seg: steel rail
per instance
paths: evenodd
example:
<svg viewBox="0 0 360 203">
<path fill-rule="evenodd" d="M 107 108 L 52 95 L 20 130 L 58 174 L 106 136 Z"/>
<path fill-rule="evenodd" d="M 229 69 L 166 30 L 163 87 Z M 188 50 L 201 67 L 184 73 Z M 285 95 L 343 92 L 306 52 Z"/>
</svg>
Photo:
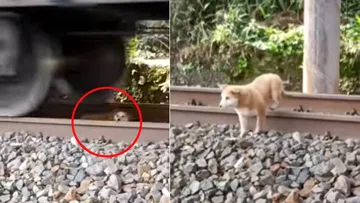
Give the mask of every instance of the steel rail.
<svg viewBox="0 0 360 203">
<path fill-rule="evenodd" d="M 342 138 L 352 138 L 356 139 L 360 137 L 360 117 L 354 116 L 336 115 L 332 115 L 317 113 L 304 113 L 284 111 L 269 112 L 267 117 L 266 130 L 272 129 L 287 132 L 293 132 L 297 131 L 302 132 L 308 132 L 314 134 L 322 134 L 327 131 Z M 185 125 L 192 122 L 208 123 L 225 124 L 238 124 L 239 122 L 237 115 L 233 109 L 221 109 L 217 107 L 207 107 L 199 106 L 179 105 L 173 104 L 170 106 L 171 112 L 171 124 L 178 125 Z M 256 122 L 255 117 L 249 119 L 249 129 L 253 129 Z"/>
<path fill-rule="evenodd" d="M 353 111 L 354 109 L 360 113 L 360 96 L 348 95 L 317 94 L 306 94 L 295 92 L 288 92 L 287 95 L 282 102 L 278 110 L 292 110 L 299 107 L 301 105 L 305 110 L 308 109 L 313 112 L 324 112 L 332 114 L 344 114 Z M 170 101 L 171 104 L 184 104 L 191 101 L 193 99 L 198 102 L 200 102 L 207 106 L 218 106 L 220 99 L 220 89 L 214 88 L 201 88 L 193 87 L 171 86 L 170 89 L 171 94 Z"/>
<path fill-rule="evenodd" d="M 101 103 L 95 104 L 97 103 L 82 102 L 78 107 L 76 113 L 75 118 L 79 118 L 86 114 L 97 113 L 101 113 L 117 111 L 123 111 L 136 116 L 138 115 L 137 109 L 135 107 L 132 103 L 121 103 L 115 102 Z M 77 101 L 59 101 L 51 100 L 42 106 L 36 111 L 29 115 L 31 117 L 61 118 L 66 118 L 70 119 L 72 114 L 73 109 Z M 142 113 L 144 123 L 145 122 L 154 122 L 169 123 L 169 104 L 139 104 L 139 107 Z"/>
<path fill-rule="evenodd" d="M 101 136 L 116 142 L 124 142 L 131 143 L 136 137 L 139 127 L 139 122 L 125 122 L 105 121 L 101 121 L 79 120 L 75 119 L 75 128 L 77 136 L 81 139 L 87 138 L 92 139 L 98 138 Z M 44 136 L 52 136 L 70 138 L 73 136 L 71 125 L 71 121 L 68 119 L 36 118 L 27 117 L 19 118 L 4 118 L 0 118 L 0 128 L 2 132 L 17 131 L 22 131 L 30 133 L 37 133 L 41 132 Z M 138 142 L 153 142 L 168 140 L 169 132 L 169 123 L 152 123 L 144 122 L 141 134 Z"/>
</svg>

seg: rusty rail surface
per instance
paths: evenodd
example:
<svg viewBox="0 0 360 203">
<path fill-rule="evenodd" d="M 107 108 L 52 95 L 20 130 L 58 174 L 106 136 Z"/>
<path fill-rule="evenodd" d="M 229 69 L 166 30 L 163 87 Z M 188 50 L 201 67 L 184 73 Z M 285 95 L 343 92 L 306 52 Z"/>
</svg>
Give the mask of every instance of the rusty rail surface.
<svg viewBox="0 0 360 203">
<path fill-rule="evenodd" d="M 307 132 L 315 134 L 322 134 L 327 131 L 342 138 L 354 138 L 356 139 L 360 137 L 360 117 L 355 116 L 337 115 L 332 115 L 316 113 L 304 113 L 284 111 L 280 111 L 269 112 L 267 119 L 267 130 L 272 129 L 279 130 L 285 132 L 293 132 L 297 131 L 302 132 Z M 177 125 L 182 125 L 199 121 L 203 123 L 230 124 L 237 124 L 239 123 L 237 115 L 233 109 L 221 109 L 217 107 L 205 107 L 199 106 L 179 105 L 173 104 L 170 106 L 171 112 L 171 123 Z M 249 129 L 253 130 L 256 122 L 255 117 L 252 117 L 249 121 Z"/>
<path fill-rule="evenodd" d="M 119 141 L 130 143 L 135 139 L 139 128 L 139 122 L 126 122 L 104 121 L 99 121 L 79 120 L 75 119 L 75 129 L 79 139 L 87 138 L 92 139 L 98 138 L 103 135 L 106 139 L 110 139 L 116 142 L 121 142 Z M 2 132 L 11 131 L 23 131 L 31 133 L 37 133 L 41 132 L 44 136 L 54 136 L 58 137 L 71 138 L 73 135 L 71 127 L 71 121 L 68 119 L 35 118 L 28 117 L 22 118 L 0 118 L 0 128 Z M 142 131 L 138 142 L 153 142 L 162 141 L 168 139 L 169 131 L 169 123 L 150 123 L 144 122 Z"/>
<path fill-rule="evenodd" d="M 324 112 L 332 114 L 341 114 L 345 115 L 346 112 L 352 112 L 355 110 L 360 113 L 360 96 L 346 95 L 315 94 L 306 94 L 294 92 L 288 92 L 287 95 L 282 102 L 278 110 L 292 110 L 295 108 L 299 108 L 300 104 L 305 110 L 309 109 L 311 113 L 312 112 Z M 170 90 L 171 94 L 170 101 L 171 104 L 184 104 L 190 102 L 194 99 L 196 102 L 200 102 L 207 106 L 218 106 L 220 99 L 220 89 L 214 88 L 201 88 L 193 87 L 171 86 Z"/>
<path fill-rule="evenodd" d="M 118 111 L 123 111 L 131 115 L 135 115 L 136 118 L 138 114 L 136 107 L 131 103 L 123 103 L 111 102 L 99 104 L 91 103 L 86 103 L 82 102 L 78 107 L 76 113 L 75 118 L 79 118 L 85 114 L 102 113 Z M 34 112 L 27 116 L 32 117 L 59 118 L 71 118 L 72 112 L 76 102 L 72 101 L 56 101 L 52 100 L 47 103 Z M 169 104 L 139 104 L 142 114 L 144 122 L 152 122 L 169 123 Z"/>
</svg>

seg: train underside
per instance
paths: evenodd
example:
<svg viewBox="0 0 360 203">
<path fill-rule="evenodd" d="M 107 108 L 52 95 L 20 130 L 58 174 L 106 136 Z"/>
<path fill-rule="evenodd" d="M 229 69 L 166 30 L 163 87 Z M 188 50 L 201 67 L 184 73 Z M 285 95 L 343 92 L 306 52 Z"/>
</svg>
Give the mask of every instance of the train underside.
<svg viewBox="0 0 360 203">
<path fill-rule="evenodd" d="M 124 79 L 126 56 L 125 38 L 133 36 L 137 31 L 136 22 L 140 20 L 169 20 L 169 1 L 135 1 L 129 3 L 113 0 L 108 3 L 98 3 L 94 0 L 90 0 L 91 4 L 84 4 L 85 0 L 80 4 L 63 1 L 46 5 L 7 5 L 6 0 L 0 4 L 0 116 L 23 116 L 33 111 L 42 105 L 56 86 L 59 91 L 71 92 L 75 99 L 92 89 L 101 86 L 110 86 Z M 99 92 L 90 95 L 87 100 L 104 102 L 110 94 L 103 92 Z M 12 2 L 21 4 L 22 0 Z M 26 0 L 30 2 L 39 0 Z"/>
</svg>

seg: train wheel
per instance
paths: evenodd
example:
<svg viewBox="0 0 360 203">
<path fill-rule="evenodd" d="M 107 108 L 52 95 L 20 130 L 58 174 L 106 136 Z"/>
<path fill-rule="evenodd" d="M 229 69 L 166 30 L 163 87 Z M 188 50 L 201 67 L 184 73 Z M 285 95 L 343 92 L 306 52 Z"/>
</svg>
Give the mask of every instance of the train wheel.
<svg viewBox="0 0 360 203">
<path fill-rule="evenodd" d="M 79 96 L 95 88 L 102 86 L 111 86 L 120 80 L 124 79 L 126 59 L 125 48 L 124 43 L 120 37 L 96 37 L 98 36 L 86 37 L 82 36 L 69 39 L 64 43 L 63 50 L 66 57 L 77 59 L 75 63 L 69 63 L 66 68 L 67 70 L 65 78 L 72 87 L 73 91 Z M 101 92 L 96 92 L 86 97 L 85 101 L 102 102 L 108 99 L 112 92 L 100 91 Z"/>
<path fill-rule="evenodd" d="M 19 16 L 14 14 L 0 13 L 0 89 L 0 116 L 20 116 L 25 115 L 38 107 L 45 99 L 51 84 L 52 79 L 55 69 L 53 65 L 49 65 L 48 61 L 53 61 L 55 56 L 54 50 L 49 37 L 26 21 Z"/>
</svg>

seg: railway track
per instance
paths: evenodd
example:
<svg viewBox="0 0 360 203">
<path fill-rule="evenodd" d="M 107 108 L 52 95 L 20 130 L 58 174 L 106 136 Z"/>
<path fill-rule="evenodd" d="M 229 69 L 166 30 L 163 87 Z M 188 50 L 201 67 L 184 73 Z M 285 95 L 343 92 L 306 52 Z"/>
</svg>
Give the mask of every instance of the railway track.
<svg viewBox="0 0 360 203">
<path fill-rule="evenodd" d="M 75 118 L 80 118 L 87 114 L 99 114 L 112 113 L 116 111 L 122 111 L 127 113 L 134 118 L 138 118 L 138 113 L 136 107 L 131 103 L 125 103 L 111 102 L 98 104 L 92 103 L 86 103 L 82 102 L 78 107 L 76 113 Z M 29 116 L 34 117 L 60 118 L 66 118 L 70 119 L 72 114 L 73 109 L 76 103 L 72 101 L 58 101 L 52 100 L 45 104 L 39 109 L 29 115 Z M 143 116 L 143 122 L 148 122 L 169 123 L 169 104 L 138 104 Z"/>
<path fill-rule="evenodd" d="M 114 103 L 94 104 L 88 103 L 80 104 L 75 116 L 75 131 L 80 139 L 96 139 L 102 136 L 116 142 L 127 142 L 131 143 L 137 135 L 140 125 L 139 121 L 128 121 L 100 120 L 78 119 L 83 116 L 89 114 L 110 114 L 116 111 L 123 111 L 132 115 L 133 118 L 139 115 L 133 104 L 123 103 Z M 51 101 L 39 109 L 28 116 L 30 117 L 12 118 L 0 118 L 0 129 L 3 131 L 12 131 L 16 129 L 32 133 L 42 132 L 43 134 L 69 138 L 73 136 L 71 124 L 71 117 L 74 105 L 74 102 L 68 101 Z M 147 104 L 139 104 L 143 117 L 142 131 L 138 142 L 154 142 L 163 141 L 168 138 L 169 105 Z"/>
<path fill-rule="evenodd" d="M 293 111 L 294 109 L 298 109 L 301 105 L 304 111 L 309 110 L 312 112 L 324 112 L 332 114 L 340 114 L 344 115 L 348 112 L 352 113 L 354 110 L 360 114 L 360 96 L 346 95 L 313 94 L 306 94 L 295 92 L 289 92 L 287 97 L 285 97 L 281 104 L 279 108 L 281 110 Z M 218 106 L 220 99 L 220 90 L 216 88 L 201 88 L 193 87 L 171 86 L 170 90 L 171 92 L 171 104 L 183 104 L 191 102 L 193 99 L 197 103 L 201 102 L 203 105 L 210 106 Z"/>
<path fill-rule="evenodd" d="M 351 181 L 359 181 L 360 154 L 358 150 L 360 145 L 360 116 L 353 115 L 360 109 L 360 97 L 356 96 L 328 95 L 313 95 L 297 93 L 290 93 L 281 104 L 279 109 L 268 113 L 266 126 L 268 131 L 256 136 L 248 135 L 234 140 L 226 138 L 238 137 L 240 130 L 238 117 L 233 109 L 222 109 L 218 107 L 220 96 L 220 90 L 212 88 L 197 88 L 177 87 L 171 86 L 171 119 L 172 127 L 170 135 L 170 153 L 174 154 L 171 170 L 172 178 L 171 182 L 179 183 L 181 179 L 184 184 L 175 184 L 172 188 L 172 202 L 199 202 L 203 201 L 222 202 L 360 202 L 359 193 L 354 192 L 360 187 L 351 185 Z M 189 196 L 192 186 L 202 186 L 196 194 Z M 256 122 L 256 117 L 252 117 L 249 121 L 249 129 L 253 130 Z M 344 187 L 349 188 L 348 193 L 336 192 Z M 326 188 L 322 186 L 325 182 Z"/>
<path fill-rule="evenodd" d="M 323 134 L 329 132 L 342 138 L 360 138 L 360 116 L 355 116 L 345 115 L 345 112 L 348 112 L 360 110 L 360 96 L 330 95 L 319 95 L 295 93 L 289 93 L 289 95 L 282 103 L 280 108 L 275 111 L 269 111 L 268 115 L 267 124 L 267 129 L 273 129 L 285 132 L 304 131 L 314 134 Z M 233 109 L 221 109 L 217 107 L 219 100 L 220 90 L 213 88 L 194 88 L 173 86 L 171 89 L 171 123 L 177 125 L 182 125 L 193 122 L 199 121 L 203 123 L 230 124 L 239 124 L 238 118 Z M 205 106 L 183 105 L 192 101 L 200 102 Z M 304 110 L 311 109 L 311 112 L 297 112 L 293 110 L 300 107 L 298 106 L 302 106 Z M 250 119 L 249 124 L 253 130 L 256 122 L 254 117 Z"/>
<path fill-rule="evenodd" d="M 151 198 L 158 202 L 169 202 L 169 176 L 168 149 L 169 123 L 163 119 L 168 113 L 168 105 L 139 105 L 145 117 L 140 136 L 135 145 L 127 152 L 119 156 L 108 158 L 112 155 L 127 149 L 136 137 L 140 125 L 138 121 L 87 120 L 78 118 L 88 113 L 104 113 L 116 110 L 131 112 L 134 106 L 129 104 L 118 104 L 114 103 L 98 105 L 85 103 L 80 105 L 74 121 L 77 136 L 90 151 L 103 155 L 103 157 L 97 157 L 82 149 L 74 140 L 70 140 L 73 136 L 71 121 L 72 110 L 74 105 L 70 102 L 56 102 L 47 104 L 37 111 L 32 113 L 32 117 L 8 118 L 0 117 L 0 151 L 2 159 L 0 165 L 0 176 L 3 184 L 12 182 L 10 187 L 1 187 L 0 202 L 129 202 L 133 201 L 142 202 L 151 202 Z M 17 173 L 15 183 L 13 177 Z M 156 115 L 157 119 L 150 119 Z M 158 195 L 154 197 L 153 193 Z M 148 116 L 149 113 L 154 115 Z"/>
<path fill-rule="evenodd" d="M 102 136 L 116 142 L 125 142 L 130 143 L 134 140 L 139 129 L 139 122 L 126 122 L 104 121 L 80 120 L 75 120 L 75 129 L 79 139 L 96 139 Z M 53 136 L 67 138 L 71 138 L 73 135 L 71 127 L 71 123 L 69 119 L 39 118 L 26 117 L 22 118 L 0 118 L 0 128 L 2 132 L 13 131 L 16 129 L 19 130 L 34 134 L 40 132 L 45 136 Z M 154 142 L 163 141 L 168 138 L 169 124 L 167 123 L 156 123 L 144 122 L 142 126 L 143 127 L 138 142 Z"/>
<path fill-rule="evenodd" d="M 328 131 L 343 138 L 360 138 L 360 117 L 339 115 L 331 115 L 311 113 L 304 113 L 285 111 L 277 111 L 275 112 L 269 112 L 267 119 L 267 127 L 273 129 L 286 132 L 302 131 L 299 129 L 303 129 L 312 134 L 322 134 Z M 182 105 L 171 105 L 171 116 L 172 124 L 179 125 L 184 125 L 191 122 L 199 121 L 203 123 L 230 124 L 239 124 L 238 117 L 232 109 L 222 109 L 215 107 L 198 107 Z M 256 121 L 254 116 L 249 121 L 249 125 L 253 130 Z"/>
</svg>

